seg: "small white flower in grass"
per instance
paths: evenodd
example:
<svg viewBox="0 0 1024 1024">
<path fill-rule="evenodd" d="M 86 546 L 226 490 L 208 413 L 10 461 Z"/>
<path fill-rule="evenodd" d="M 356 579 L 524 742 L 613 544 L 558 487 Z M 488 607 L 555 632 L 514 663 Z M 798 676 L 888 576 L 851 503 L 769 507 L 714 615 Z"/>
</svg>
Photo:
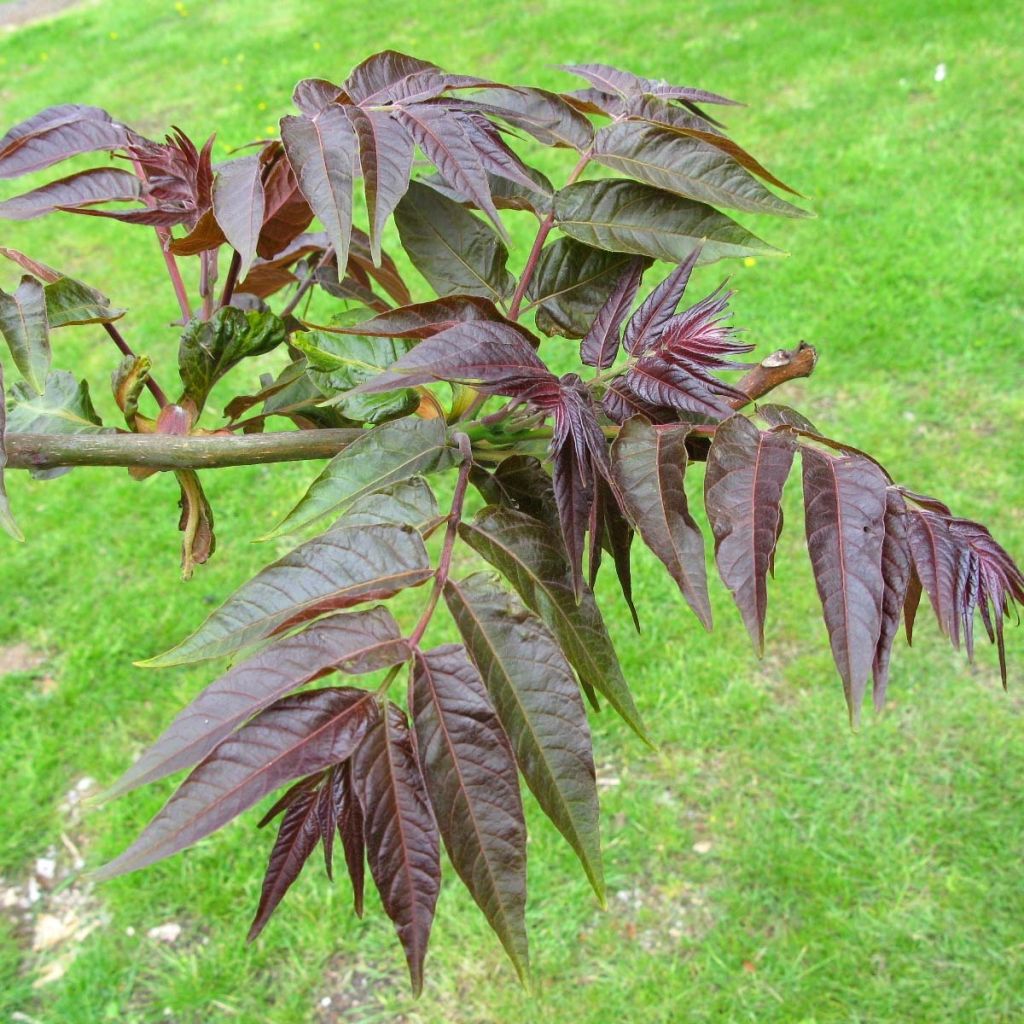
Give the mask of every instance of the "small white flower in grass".
<svg viewBox="0 0 1024 1024">
<path fill-rule="evenodd" d="M 941 82 L 945 80 L 947 75 L 947 67 L 945 63 L 940 63 L 935 67 L 934 78 L 935 82 Z"/>
</svg>

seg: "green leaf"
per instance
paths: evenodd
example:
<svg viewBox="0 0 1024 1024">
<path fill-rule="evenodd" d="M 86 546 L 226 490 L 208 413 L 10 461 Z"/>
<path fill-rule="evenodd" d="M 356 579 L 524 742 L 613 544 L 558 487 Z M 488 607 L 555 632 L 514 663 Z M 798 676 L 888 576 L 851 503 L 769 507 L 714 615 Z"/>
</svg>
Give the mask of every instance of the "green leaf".
<svg viewBox="0 0 1024 1024">
<path fill-rule="evenodd" d="M 9 432 L 43 434 L 109 433 L 104 427 L 92 404 L 87 381 L 78 381 L 69 371 L 56 370 L 46 375 L 42 395 L 35 395 L 25 382 L 17 382 L 10 388 L 11 402 L 8 410 L 7 427 Z"/>
<path fill-rule="evenodd" d="M 201 410 L 215 382 L 245 357 L 265 354 L 286 340 L 287 332 L 283 321 L 274 314 L 254 311 L 247 312 L 231 307 L 219 309 L 208 321 L 195 319 L 186 326 L 179 345 L 179 368 L 185 391 L 185 397 L 191 398 Z"/>
<path fill-rule="evenodd" d="M 7 456 L 4 442 L 6 421 L 6 393 L 4 387 L 3 366 L 0 362 L 0 526 L 15 540 L 22 541 L 24 537 L 15 522 L 11 512 L 4 481 L 4 470 L 7 464 Z"/>
<path fill-rule="evenodd" d="M 509 509 L 492 507 L 483 510 L 473 522 L 462 522 L 459 527 L 460 537 L 507 578 L 528 607 L 537 614 L 553 632 L 567 658 L 579 675 L 582 683 L 602 693 L 612 706 L 645 742 L 649 741 L 592 592 L 584 586 L 580 602 L 576 602 L 571 571 L 559 535 L 527 515 Z"/>
<path fill-rule="evenodd" d="M 683 198 L 647 185 L 623 179 L 606 179 L 572 184 L 555 194 L 555 215 L 559 228 L 568 235 L 594 247 L 614 252 L 639 254 L 674 263 L 684 262 L 697 244 L 702 244 L 700 263 L 708 263 L 722 258 L 780 254 L 779 250 L 758 238 L 733 220 L 704 204 Z"/>
<path fill-rule="evenodd" d="M 444 421 L 437 419 L 406 418 L 378 426 L 367 432 L 333 458 L 300 501 L 267 538 L 292 532 L 330 513 L 337 513 L 359 499 L 411 478 L 447 468 L 454 462 L 452 449 L 448 446 Z"/>
<path fill-rule="evenodd" d="M 313 331 L 293 337 L 293 345 L 305 354 L 308 362 L 307 376 L 315 386 L 346 419 L 353 422 L 377 424 L 409 414 L 418 407 L 419 398 L 413 390 L 405 389 L 386 394 L 352 395 L 346 394 L 363 382 L 376 376 L 408 351 L 412 343 L 397 339 L 342 336 L 322 331 Z"/>
<path fill-rule="evenodd" d="M 0 289 L 0 332 L 7 342 L 18 370 L 37 394 L 42 394 L 45 380 L 51 364 L 51 353 L 49 341 L 44 288 L 40 281 L 30 275 L 24 275 L 16 291 L 12 295 Z"/>
<path fill-rule="evenodd" d="M 511 741 L 519 768 L 541 807 L 576 852 L 599 899 L 604 903 L 604 884 L 600 850 L 599 809 L 590 733 L 582 700 L 571 669 L 548 628 L 486 573 L 477 573 L 459 582 L 447 581 L 444 594 L 463 641 L 479 671 L 500 720 Z"/>
<path fill-rule="evenodd" d="M 603 127 L 595 137 L 593 160 L 654 186 L 703 203 L 725 206 L 746 211 L 793 217 L 807 217 L 811 214 L 776 196 L 740 165 L 732 156 L 708 142 L 686 136 L 662 126 L 627 119 Z"/>
<path fill-rule="evenodd" d="M 423 535 L 442 520 L 436 498 L 426 481 L 418 476 L 384 490 L 367 495 L 355 501 L 335 525 L 373 525 L 382 523 L 411 526 Z"/>
<path fill-rule="evenodd" d="M 506 268 L 508 250 L 494 230 L 463 207 L 426 186 L 412 181 L 408 191 L 396 208 L 395 219 L 403 246 L 416 267 L 440 296 L 459 294 L 481 296 L 497 301 L 510 296 L 515 287 L 515 280 Z"/>
<path fill-rule="evenodd" d="M 62 276 L 56 281 L 46 285 L 44 289 L 48 322 L 51 328 L 94 323 L 110 323 L 124 316 L 126 310 L 111 307 L 107 298 L 100 292 L 74 279 Z"/>
<path fill-rule="evenodd" d="M 412 529 L 389 525 L 337 527 L 305 543 L 261 571 L 243 585 L 190 636 L 165 653 L 141 664 L 147 667 L 162 667 L 206 660 L 225 655 L 326 612 L 346 608 L 362 602 L 382 600 L 407 587 L 420 585 L 432 576 L 429 559 L 420 534 Z"/>
<path fill-rule="evenodd" d="M 581 338 L 586 335 L 594 319 L 633 258 L 627 254 L 608 252 L 583 243 L 572 238 L 560 238 L 542 249 L 534 274 L 528 285 L 527 296 L 531 303 L 537 304 L 537 327 L 547 335 L 557 334 L 569 338 Z"/>
</svg>

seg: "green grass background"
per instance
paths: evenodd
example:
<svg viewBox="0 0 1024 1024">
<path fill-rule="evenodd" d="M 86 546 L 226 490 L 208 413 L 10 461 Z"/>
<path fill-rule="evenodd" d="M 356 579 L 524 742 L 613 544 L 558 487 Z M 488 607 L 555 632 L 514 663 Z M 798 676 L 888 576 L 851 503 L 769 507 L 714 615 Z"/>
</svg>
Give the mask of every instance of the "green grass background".
<svg viewBox="0 0 1024 1024">
<path fill-rule="evenodd" d="M 186 854 L 96 891 L 108 923 L 88 937 L 63 979 L 34 990 L 39 958 L 5 917 L 0 919 L 0 1015 L 55 1022 L 400 1021 L 461 1022 L 1009 1022 L 1024 1019 L 1024 950 L 1021 635 L 1010 635 L 1011 692 L 1003 694 L 987 646 L 973 667 L 939 641 L 929 612 L 914 651 L 896 650 L 889 711 L 850 732 L 802 544 L 797 488 L 791 485 L 769 616 L 769 655 L 759 663 L 725 594 L 715 591 L 716 633 L 706 636 L 651 558 L 636 557 L 636 587 L 645 633 L 635 636 L 613 585 L 599 590 L 628 676 L 660 746 L 652 754 L 606 713 L 595 720 L 610 908 L 598 910 L 567 847 L 531 804 L 529 911 L 536 992 L 524 993 L 469 899 L 446 874 L 422 1000 L 410 1002 L 396 940 L 374 897 L 364 922 L 353 917 L 343 885 L 329 886 L 314 864 L 256 946 L 243 944 L 271 837 L 254 832 L 255 812 Z M 737 317 L 764 352 L 806 337 L 822 352 L 817 374 L 782 394 L 829 432 L 872 451 L 912 488 L 940 494 L 961 514 L 984 518 L 1013 553 L 1024 555 L 1021 110 L 1024 105 L 1022 18 L 1012 2 L 783 3 L 754 0 L 493 4 L 223 0 L 219 3 L 87 3 L 0 37 L 0 119 L 5 127 L 53 102 L 93 102 L 152 135 L 174 122 L 199 139 L 216 128 L 221 154 L 274 126 L 298 77 L 338 78 L 370 51 L 393 46 L 465 72 L 566 89 L 552 63 L 599 60 L 736 96 L 751 105 L 728 116 L 735 137 L 812 200 L 816 221 L 750 221 L 792 256 L 731 267 Z M 209 670 L 142 672 L 131 661 L 169 646 L 274 552 L 252 544 L 304 490 L 314 466 L 233 469 L 205 475 L 221 542 L 214 560 L 187 586 L 179 581 L 174 481 L 158 477 L 139 486 L 118 470 L 83 470 L 46 485 L 9 473 L 11 501 L 29 542 L 0 552 L 0 645 L 24 640 L 48 656 L 44 669 L 0 678 L 0 875 L 23 882 L 35 857 L 71 828 L 93 865 L 121 849 L 170 792 L 162 785 L 90 812 L 73 830 L 59 805 L 83 774 L 108 784 L 210 676 Z M 123 329 L 170 382 L 174 359 L 173 306 L 151 232 L 71 217 L 0 227 L 0 239 L 87 280 L 132 309 Z M 56 365 L 89 371 L 101 410 L 113 417 L 106 380 L 115 356 L 101 331 L 83 327 L 56 337 Z M 174 946 L 147 940 L 146 929 L 172 919 L 185 927 Z M 711 287 L 724 271 L 712 266 L 696 282 Z"/>
</svg>

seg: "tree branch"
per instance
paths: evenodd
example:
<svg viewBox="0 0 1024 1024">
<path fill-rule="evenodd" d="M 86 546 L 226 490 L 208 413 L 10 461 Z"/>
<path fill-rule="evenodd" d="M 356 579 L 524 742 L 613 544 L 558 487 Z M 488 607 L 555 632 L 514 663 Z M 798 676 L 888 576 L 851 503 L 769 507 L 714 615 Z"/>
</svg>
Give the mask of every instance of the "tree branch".
<svg viewBox="0 0 1024 1024">
<path fill-rule="evenodd" d="M 256 464 L 324 459 L 331 458 L 365 433 L 361 427 L 274 432 L 270 434 L 216 435 L 175 435 L 117 433 L 50 435 L 7 433 L 5 440 L 9 469 L 44 469 L 68 466 L 135 466 L 161 470 L 211 469 Z M 760 398 L 786 381 L 811 375 L 818 357 L 814 347 L 801 342 L 796 349 L 773 352 L 735 385 L 747 395 L 747 402 L 734 401 L 736 409 Z M 483 460 L 500 458 L 509 452 L 497 453 L 484 447 L 476 455 Z"/>
</svg>

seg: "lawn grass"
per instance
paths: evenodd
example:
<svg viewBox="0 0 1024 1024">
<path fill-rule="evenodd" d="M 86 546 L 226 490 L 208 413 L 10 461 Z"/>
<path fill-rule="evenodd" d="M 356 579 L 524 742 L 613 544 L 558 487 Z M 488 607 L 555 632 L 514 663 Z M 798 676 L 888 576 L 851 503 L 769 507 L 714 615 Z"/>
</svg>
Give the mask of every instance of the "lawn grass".
<svg viewBox="0 0 1024 1024">
<path fill-rule="evenodd" d="M 636 590 L 645 632 L 637 638 L 610 582 L 598 588 L 628 676 L 660 746 L 652 754 L 607 714 L 595 719 L 610 902 L 598 910 L 569 850 L 530 805 L 530 922 L 536 992 L 524 994 L 468 897 L 446 875 L 422 1000 L 410 1002 L 396 940 L 374 897 L 365 921 L 353 918 L 344 889 L 309 870 L 256 946 L 243 945 L 270 837 L 254 833 L 254 814 L 186 854 L 95 891 L 102 920 L 59 981 L 32 988 L 52 955 L 27 951 L 24 936 L 0 915 L 0 1014 L 50 1022 L 408 1021 L 427 1022 L 872 1022 L 1012 1022 L 1024 1017 L 1024 907 L 1019 876 L 1024 840 L 1021 634 L 1010 635 L 1011 691 L 1003 694 L 987 647 L 973 667 L 939 641 L 926 615 L 913 651 L 896 652 L 889 711 L 850 733 L 802 543 L 797 488 L 790 486 L 769 620 L 769 655 L 758 663 L 723 592 L 714 593 L 715 635 L 706 636 L 650 558 L 636 557 Z M 221 154 L 274 126 L 298 77 L 338 77 L 371 50 L 393 46 L 464 72 L 566 88 L 553 63 L 596 59 L 738 96 L 751 104 L 729 118 L 736 138 L 812 199 L 816 221 L 757 221 L 756 230 L 793 254 L 787 259 L 703 270 L 699 287 L 732 273 L 737 317 L 763 351 L 806 337 L 823 355 L 816 375 L 781 394 L 831 433 L 876 453 L 908 486 L 942 495 L 962 514 L 984 518 L 1016 556 L 1024 554 L 1022 298 L 1021 17 L 1010 2 L 788 3 L 561 2 L 494 5 L 229 1 L 90 3 L 0 37 L 0 110 L 3 127 L 56 101 L 94 102 L 151 134 L 173 122 L 200 139 L 216 126 Z M 209 670 L 138 671 L 131 661 L 169 646 L 268 557 L 268 547 L 251 545 L 301 493 L 314 467 L 250 467 L 205 474 L 221 543 L 214 560 L 187 586 L 178 581 L 174 482 L 158 477 L 140 486 L 119 471 L 81 470 L 46 485 L 9 473 L 11 501 L 29 542 L 0 554 L 0 646 L 24 640 L 48 657 L 41 669 L 0 678 L 0 776 L 4 781 L 0 876 L 23 882 L 35 858 L 73 834 L 91 866 L 119 851 L 169 793 L 162 785 L 72 819 L 62 803 L 83 775 L 108 784 L 209 675 Z M 70 217 L 0 228 L 0 240 L 76 274 L 133 309 L 124 328 L 170 381 L 174 362 L 173 310 L 151 232 Z M 60 334 L 56 365 L 90 370 L 99 406 L 112 416 L 105 380 L 114 358 L 100 330 Z M 173 946 L 147 939 L 147 929 L 172 920 L 185 929 Z"/>
</svg>

